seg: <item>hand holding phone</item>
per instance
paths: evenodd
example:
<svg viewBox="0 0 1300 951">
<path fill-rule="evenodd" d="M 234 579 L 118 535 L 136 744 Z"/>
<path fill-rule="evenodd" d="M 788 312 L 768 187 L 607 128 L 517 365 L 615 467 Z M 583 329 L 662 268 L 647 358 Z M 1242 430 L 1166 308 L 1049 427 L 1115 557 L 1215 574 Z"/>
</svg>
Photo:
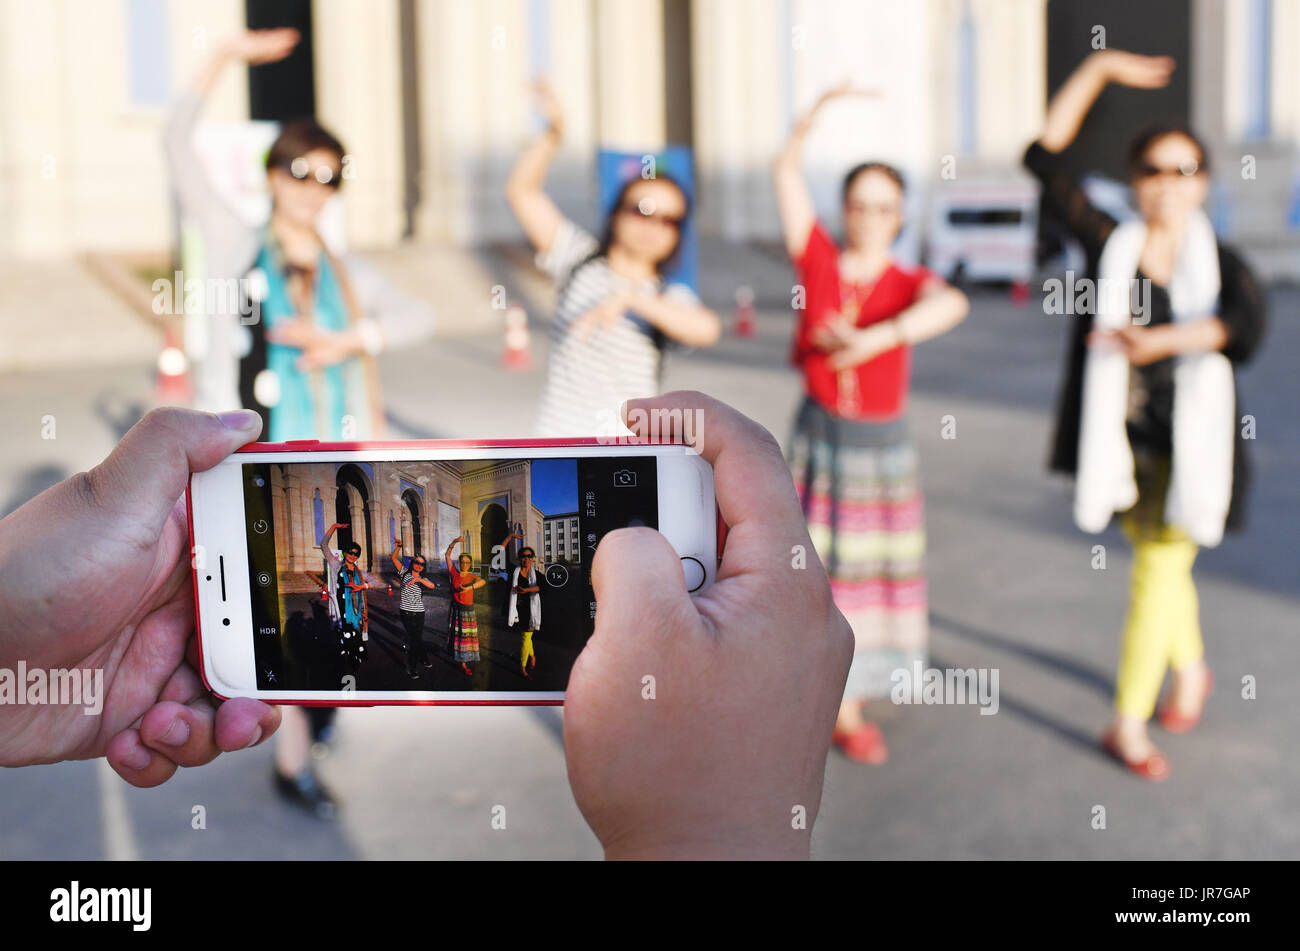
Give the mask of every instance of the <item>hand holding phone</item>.
<svg viewBox="0 0 1300 951">
<path fill-rule="evenodd" d="M 0 667 L 14 669 L 21 660 L 31 670 L 88 672 L 100 679 L 93 702 L 83 693 L 82 704 L 5 705 L 0 721 L 0 766 L 102 756 L 131 785 L 153 787 L 169 779 L 179 766 L 199 766 L 226 752 L 263 742 L 280 724 L 279 710 L 252 699 L 220 702 L 206 691 L 198 673 L 191 582 L 191 557 L 183 494 L 191 473 L 209 469 L 260 432 L 259 416 L 248 411 L 215 415 L 165 407 L 151 412 L 132 428 L 103 463 L 52 488 L 9 515 L 0 534 L 0 580 L 7 606 L 0 620 Z M 75 565 L 76 585 L 50 567 Z M 92 705 L 103 706 L 98 715 L 85 715 Z"/>
<path fill-rule="evenodd" d="M 627 526 L 648 526 L 662 532 L 691 572 L 691 590 L 705 589 L 717 571 L 717 509 L 710 468 L 688 445 L 616 444 L 580 439 L 535 440 L 253 444 L 191 481 L 190 506 L 194 542 L 210 556 L 194 580 L 204 678 L 218 696 L 248 696 L 269 702 L 341 705 L 468 703 L 561 703 L 571 667 L 591 632 L 596 606 L 590 583 L 591 558 L 608 532 Z M 442 550 L 451 586 L 428 594 L 371 580 L 388 564 L 404 571 Z M 432 660 L 413 675 L 395 650 L 353 654 L 354 633 L 368 631 L 384 641 L 397 637 L 401 653 Z M 529 543 L 518 550 L 527 573 L 516 579 L 506 547 L 515 540 Z M 386 534 L 393 548 L 378 553 Z M 327 516 L 337 523 L 321 532 Z"/>
<path fill-rule="evenodd" d="M 831 599 L 828 578 L 812 546 L 788 468 L 774 439 L 759 425 L 700 393 L 671 393 L 657 399 L 630 401 L 627 410 L 702 410 L 702 456 L 713 465 L 718 505 L 729 531 L 716 583 L 693 598 L 688 596 L 678 555 L 658 532 L 633 527 L 608 534 L 596 554 L 593 577 L 598 603 L 595 631 L 573 669 L 565 702 L 564 745 L 575 802 L 611 858 L 808 857 L 810 831 L 819 808 L 827 753 L 853 650 L 853 633 Z"/>
</svg>

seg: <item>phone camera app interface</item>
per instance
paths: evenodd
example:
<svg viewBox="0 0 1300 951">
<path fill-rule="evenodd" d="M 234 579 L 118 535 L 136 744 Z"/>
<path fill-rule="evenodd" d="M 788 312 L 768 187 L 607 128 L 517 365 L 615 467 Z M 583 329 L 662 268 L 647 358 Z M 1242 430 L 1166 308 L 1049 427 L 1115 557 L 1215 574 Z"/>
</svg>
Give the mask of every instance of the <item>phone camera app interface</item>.
<svg viewBox="0 0 1300 951">
<path fill-rule="evenodd" d="M 596 606 L 590 583 L 590 565 L 600 541 L 609 531 L 630 526 L 658 527 L 656 458 L 651 455 L 600 458 L 256 463 L 243 465 L 255 661 L 259 689 L 363 691 L 564 691 L 574 661 L 593 631 Z"/>
</svg>

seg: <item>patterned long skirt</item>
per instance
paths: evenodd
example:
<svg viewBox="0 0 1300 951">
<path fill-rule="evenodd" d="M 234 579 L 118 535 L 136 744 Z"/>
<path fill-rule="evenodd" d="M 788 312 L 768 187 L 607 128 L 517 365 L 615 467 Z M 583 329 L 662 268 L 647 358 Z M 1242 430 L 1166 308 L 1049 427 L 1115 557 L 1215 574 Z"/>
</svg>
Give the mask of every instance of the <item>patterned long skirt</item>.
<svg viewBox="0 0 1300 951">
<path fill-rule="evenodd" d="M 917 454 L 904 420 L 880 423 L 851 420 L 835 416 L 807 398 L 797 417 L 788 457 L 812 540 L 829 575 L 834 602 L 852 626 L 857 644 L 844 695 L 846 700 L 888 696 L 894 671 L 926 663 L 928 635 L 927 585 L 922 569 L 925 544 L 923 500 L 918 477 Z"/>
<path fill-rule="evenodd" d="M 474 605 L 463 605 L 453 600 L 450 613 L 450 640 L 454 661 L 459 662 L 479 661 L 480 657 L 479 652 L 478 627 L 476 611 Z"/>
</svg>

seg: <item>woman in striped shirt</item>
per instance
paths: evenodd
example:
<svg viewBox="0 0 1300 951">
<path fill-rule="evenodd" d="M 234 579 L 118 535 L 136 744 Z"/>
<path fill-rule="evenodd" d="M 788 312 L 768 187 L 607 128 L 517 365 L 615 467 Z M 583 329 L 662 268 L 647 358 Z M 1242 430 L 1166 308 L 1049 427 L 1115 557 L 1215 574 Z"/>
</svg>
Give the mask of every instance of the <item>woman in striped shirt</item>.
<svg viewBox="0 0 1300 951">
<path fill-rule="evenodd" d="M 556 100 L 544 83 L 535 87 L 550 127 L 525 150 L 506 183 L 506 199 L 537 252 L 537 265 L 553 278 L 560 290 L 553 322 L 546 382 L 536 429 L 541 436 L 626 434 L 618 412 L 623 400 L 658 394 L 662 352 L 669 340 L 689 346 L 711 346 L 720 336 L 720 319 L 684 284 L 666 283 L 663 276 L 676 257 L 690 203 L 682 187 L 665 176 L 634 179 L 625 185 L 608 218 L 602 240 L 567 219 L 543 190 L 546 174 L 562 136 L 563 118 Z"/>
<path fill-rule="evenodd" d="M 426 667 L 432 667 L 432 659 L 424 647 L 423 636 L 425 609 L 421 586 L 433 591 L 437 585 L 423 576 L 426 565 L 424 557 L 417 553 L 412 555 L 409 569 L 404 566 L 401 556 L 403 542 L 395 540 L 391 559 L 399 574 L 400 595 L 399 608 L 406 637 L 406 672 L 413 680 L 419 677 L 417 662 Z"/>
</svg>

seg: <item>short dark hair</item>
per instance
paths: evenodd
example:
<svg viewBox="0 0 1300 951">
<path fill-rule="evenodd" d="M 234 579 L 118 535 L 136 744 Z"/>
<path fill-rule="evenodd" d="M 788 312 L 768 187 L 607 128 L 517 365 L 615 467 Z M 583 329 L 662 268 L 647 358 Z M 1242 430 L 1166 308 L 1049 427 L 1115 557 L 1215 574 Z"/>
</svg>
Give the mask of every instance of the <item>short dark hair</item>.
<svg viewBox="0 0 1300 951">
<path fill-rule="evenodd" d="M 462 552 L 457 559 L 458 563 L 463 560 L 468 560 L 472 563 L 473 560 L 471 555 L 467 553 Z"/>
<path fill-rule="evenodd" d="M 418 554 L 411 555 L 411 563 L 414 564 L 418 562 L 421 564 L 428 564 L 423 556 Z"/>
<path fill-rule="evenodd" d="M 535 551 L 530 546 L 526 546 L 520 550 L 520 557 L 522 558 L 528 556 L 535 557 Z"/>
<path fill-rule="evenodd" d="M 266 159 L 266 168 L 287 167 L 296 159 L 313 150 L 321 149 L 336 153 L 341 160 L 347 153 L 339 139 L 313 119 L 303 118 L 286 123 L 268 151 Z"/>
<path fill-rule="evenodd" d="M 877 172 L 884 175 L 896 184 L 900 191 L 905 194 L 906 189 L 903 177 L 900 171 L 892 165 L 878 161 L 867 161 L 859 164 L 850 169 L 843 180 L 841 190 L 841 203 L 847 202 L 849 193 L 854 183 L 858 177 L 869 172 Z"/>
<path fill-rule="evenodd" d="M 359 555 L 361 552 L 361 546 L 355 542 L 351 542 L 344 550 L 345 553 Z"/>
<path fill-rule="evenodd" d="M 1209 172 L 1209 157 L 1204 143 L 1186 124 L 1176 120 L 1167 120 L 1148 126 L 1130 141 L 1127 153 L 1127 167 L 1131 176 L 1135 176 L 1143 164 L 1148 151 L 1156 141 L 1170 135 L 1180 135 L 1191 141 L 1199 153 L 1198 172 Z"/>
</svg>

